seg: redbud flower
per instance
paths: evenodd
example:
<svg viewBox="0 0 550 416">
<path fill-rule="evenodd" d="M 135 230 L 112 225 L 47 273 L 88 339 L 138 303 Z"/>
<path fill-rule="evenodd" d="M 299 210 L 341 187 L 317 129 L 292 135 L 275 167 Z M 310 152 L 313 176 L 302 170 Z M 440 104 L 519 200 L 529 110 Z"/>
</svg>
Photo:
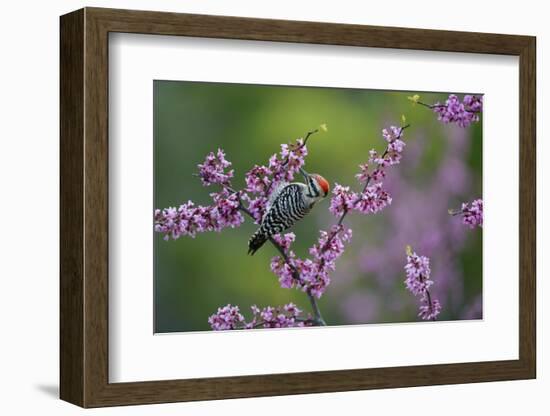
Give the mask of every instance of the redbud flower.
<svg viewBox="0 0 550 416">
<path fill-rule="evenodd" d="M 286 262 L 281 256 L 276 256 L 271 259 L 270 266 L 271 271 L 278 277 L 279 283 L 282 288 L 290 288 L 294 287 L 296 283 L 294 279 L 294 269 L 293 271 L 294 262 L 292 262 L 292 266 Z"/>
<path fill-rule="evenodd" d="M 438 315 L 439 315 L 441 311 L 441 307 L 440 303 L 437 299 L 431 300 L 428 296 L 424 295 L 421 299 L 421 304 L 419 308 L 419 312 L 418 316 L 424 320 L 435 320 Z"/>
<path fill-rule="evenodd" d="M 451 94 L 444 104 L 437 103 L 432 106 L 433 111 L 438 114 L 438 120 L 439 120 L 446 124 L 451 123 L 455 123 L 462 127 L 467 127 L 471 124 L 479 121 L 479 113 L 481 113 L 483 104 L 483 97 L 469 95 L 465 95 L 462 103 L 455 94 Z"/>
<path fill-rule="evenodd" d="M 365 164 L 361 164 L 359 165 L 360 171 L 360 173 L 355 175 L 358 181 L 361 183 L 367 182 L 367 181 L 371 176 L 369 170 L 369 166 L 366 162 Z"/>
<path fill-rule="evenodd" d="M 264 194 L 269 188 L 272 180 L 268 177 L 273 173 L 270 169 L 265 166 L 256 165 L 245 174 L 246 191 L 252 193 Z"/>
<path fill-rule="evenodd" d="M 424 256 L 420 256 L 413 252 L 410 246 L 407 246 L 407 262 L 404 268 L 406 274 L 405 287 L 414 295 L 420 297 L 419 317 L 424 320 L 434 320 L 439 314 L 441 310 L 440 302 L 436 299 L 432 299 L 429 289 L 434 283 L 430 278 L 431 271 L 429 258 Z"/>
<path fill-rule="evenodd" d="M 272 172 L 273 180 L 271 187 L 274 188 L 279 183 L 283 181 L 289 182 L 293 180 L 294 176 L 305 163 L 305 158 L 308 153 L 307 148 L 303 143 L 303 139 L 299 139 L 293 144 L 282 144 L 279 154 L 280 155 L 274 154 L 270 157 L 268 166 L 270 171 Z"/>
<path fill-rule="evenodd" d="M 171 207 L 161 210 L 156 208 L 154 216 L 155 231 L 165 234 L 165 240 L 170 238 L 177 239 L 182 236 L 187 236 L 194 237 L 198 233 L 210 231 L 220 231 L 225 228 L 229 227 L 234 228 L 241 225 L 244 221 L 244 218 L 239 210 L 239 205 L 238 194 L 231 194 L 227 191 L 223 191 L 211 194 L 214 204 L 210 206 L 196 206 L 191 200 L 177 208 Z"/>
<path fill-rule="evenodd" d="M 469 203 L 463 203 L 461 209 L 462 219 L 463 223 L 471 228 L 475 228 L 477 226 L 481 228 L 483 225 L 483 203 L 482 199 L 477 199 Z"/>
<path fill-rule="evenodd" d="M 294 233 L 290 232 L 283 235 L 279 234 L 274 235 L 273 238 L 281 247 L 285 252 L 289 250 L 291 245 L 295 240 L 296 237 Z"/>
<path fill-rule="evenodd" d="M 351 192 L 349 186 L 345 187 L 338 184 L 336 184 L 333 190 L 333 196 L 331 199 L 330 206 L 329 208 L 330 212 L 336 216 L 340 216 L 345 212 L 353 208 L 353 203 L 357 196 L 355 193 Z"/>
<path fill-rule="evenodd" d="M 324 231 L 320 231 L 320 236 L 317 243 L 308 250 L 312 258 L 301 259 L 296 257 L 294 252 L 290 250 L 290 246 L 295 237 L 293 233 L 289 233 L 282 236 L 278 235 L 274 237 L 275 241 L 284 249 L 288 259 L 288 263 L 280 256 L 276 256 L 271 259 L 271 270 L 278 276 L 281 287 L 286 288 L 291 288 L 296 287 L 318 298 L 322 296 L 330 282 L 330 278 L 329 273 L 335 270 L 335 261 L 344 253 L 344 243 L 348 243 L 351 241 L 352 231 L 341 226 L 336 225 L 332 227 L 330 232 Z"/>
<path fill-rule="evenodd" d="M 268 200 L 266 197 L 260 196 L 256 198 L 252 199 L 246 194 L 243 194 L 242 197 L 243 200 L 248 201 L 248 205 L 247 208 L 250 213 L 253 217 L 256 224 L 260 224 L 264 216 Z"/>
<path fill-rule="evenodd" d="M 405 268 L 407 279 L 405 280 L 405 284 L 408 290 L 416 296 L 424 293 L 433 283 L 429 278 L 431 271 L 430 269 L 429 258 L 422 256 L 418 256 L 415 252 L 407 256 L 407 263 Z"/>
<path fill-rule="evenodd" d="M 483 224 L 483 203 L 482 199 L 477 199 L 469 203 L 467 202 L 462 203 L 460 210 L 449 210 L 449 213 L 454 216 L 462 216 L 462 223 L 469 226 L 472 229 L 476 227 L 482 228 Z"/>
<path fill-rule="evenodd" d="M 210 152 L 207 156 L 203 164 L 199 164 L 199 175 L 204 186 L 208 186 L 215 184 L 229 184 L 230 180 L 233 176 L 234 170 L 226 172 L 225 169 L 231 166 L 231 163 L 225 159 L 225 154 L 222 149 L 218 149 L 217 153 Z"/>
<path fill-rule="evenodd" d="M 209 317 L 208 322 L 213 330 L 228 330 L 237 329 L 238 325 L 244 322 L 245 320 L 244 316 L 239 312 L 239 307 L 228 304 L 226 306 L 218 308 L 217 313 Z"/>
<path fill-rule="evenodd" d="M 285 328 L 311 326 L 313 322 L 311 318 L 303 319 L 299 319 L 302 312 L 294 303 L 289 303 L 281 307 L 277 307 L 267 306 L 261 309 L 254 305 L 251 308 L 253 316 L 251 320 L 247 323 L 244 317 L 239 311 L 239 307 L 230 305 L 218 309 L 217 313 L 210 316 L 208 321 L 213 330 L 227 330 L 242 329 L 265 328 Z"/>
<path fill-rule="evenodd" d="M 356 211 L 363 214 L 373 214 L 379 212 L 387 206 L 391 204 L 392 200 L 391 196 L 382 188 L 382 182 L 375 183 L 377 184 L 369 186 L 362 193 L 354 195 L 353 206 Z"/>
</svg>

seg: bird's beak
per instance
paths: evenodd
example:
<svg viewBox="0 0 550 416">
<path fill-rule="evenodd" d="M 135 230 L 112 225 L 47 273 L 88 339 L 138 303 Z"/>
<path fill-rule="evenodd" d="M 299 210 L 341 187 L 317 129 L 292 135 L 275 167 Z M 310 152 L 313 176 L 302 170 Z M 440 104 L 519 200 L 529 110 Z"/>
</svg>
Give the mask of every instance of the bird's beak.
<svg viewBox="0 0 550 416">
<path fill-rule="evenodd" d="M 303 175 L 305 180 L 308 180 L 306 179 L 310 176 L 309 175 L 304 169 L 300 167 L 300 169 L 299 169 L 301 174 Z"/>
</svg>

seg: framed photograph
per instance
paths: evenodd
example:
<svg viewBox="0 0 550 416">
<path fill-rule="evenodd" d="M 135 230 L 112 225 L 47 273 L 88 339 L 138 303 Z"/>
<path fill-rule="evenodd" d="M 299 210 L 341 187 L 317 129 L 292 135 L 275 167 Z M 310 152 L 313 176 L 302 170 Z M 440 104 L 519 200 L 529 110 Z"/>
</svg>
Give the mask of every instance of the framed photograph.
<svg viewBox="0 0 550 416">
<path fill-rule="evenodd" d="M 535 37 L 91 8 L 61 16 L 61 211 L 60 398 L 83 407 L 93 407 L 536 378 L 535 287 L 535 158 Z"/>
</svg>

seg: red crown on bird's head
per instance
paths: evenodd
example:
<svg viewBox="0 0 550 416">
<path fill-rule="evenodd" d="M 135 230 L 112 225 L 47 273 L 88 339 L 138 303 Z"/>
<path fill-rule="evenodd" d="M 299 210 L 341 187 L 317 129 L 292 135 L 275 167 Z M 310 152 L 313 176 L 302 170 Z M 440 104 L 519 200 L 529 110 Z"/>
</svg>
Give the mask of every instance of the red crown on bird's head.
<svg viewBox="0 0 550 416">
<path fill-rule="evenodd" d="M 313 176 L 321 189 L 323 190 L 325 198 L 328 194 L 330 189 L 330 185 L 328 181 L 325 178 L 318 174 L 314 174 L 311 176 Z"/>
</svg>

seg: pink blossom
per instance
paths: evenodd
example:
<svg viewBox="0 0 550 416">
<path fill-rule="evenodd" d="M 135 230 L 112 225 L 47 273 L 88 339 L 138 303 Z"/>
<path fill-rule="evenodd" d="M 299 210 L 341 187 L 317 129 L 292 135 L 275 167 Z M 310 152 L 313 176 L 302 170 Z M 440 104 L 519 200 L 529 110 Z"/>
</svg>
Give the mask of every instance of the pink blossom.
<svg viewBox="0 0 550 416">
<path fill-rule="evenodd" d="M 239 307 L 228 304 L 226 306 L 218 308 L 217 313 L 210 316 L 208 322 L 213 330 L 228 330 L 237 329 L 239 324 L 243 323 L 245 320 L 244 316 L 239 312 Z"/>
<path fill-rule="evenodd" d="M 406 275 L 405 286 L 414 296 L 420 296 L 420 304 L 418 316 L 425 320 L 435 320 L 441 311 L 441 307 L 440 303 L 437 299 L 433 299 L 430 294 L 429 289 L 434 283 L 430 278 L 431 271 L 429 258 L 417 255 L 410 247 L 407 247 L 407 262 L 404 268 Z"/>
<path fill-rule="evenodd" d="M 226 185 L 230 183 L 230 179 L 234 176 L 234 169 L 226 172 L 226 168 L 230 167 L 232 163 L 225 159 L 225 154 L 222 149 L 218 149 L 217 153 L 211 152 L 208 154 L 203 164 L 199 164 L 199 175 L 204 186 L 208 186 L 215 184 L 222 184 Z"/>
<path fill-rule="evenodd" d="M 436 103 L 435 105 L 431 106 L 434 112 L 438 114 L 438 120 L 446 124 L 450 123 L 454 123 L 462 127 L 467 127 L 473 123 L 479 121 L 479 115 L 482 111 L 483 103 L 483 97 L 481 96 L 465 95 L 461 103 L 459 99 L 455 94 L 451 94 L 446 101 L 445 104 Z"/>
<path fill-rule="evenodd" d="M 297 259 L 294 263 L 298 271 L 300 278 L 300 282 L 296 285 L 305 292 L 307 292 L 317 298 L 320 298 L 330 283 L 330 279 L 328 269 L 324 263 L 316 262 L 308 258 L 304 259 Z"/>
<path fill-rule="evenodd" d="M 224 190 L 218 193 L 214 193 L 210 194 L 215 204 L 211 211 L 211 216 L 214 216 L 218 226 L 214 231 L 221 231 L 221 229 L 229 227 L 234 228 L 239 226 L 245 221 L 239 209 L 240 203 L 238 194 L 234 193 L 230 194 L 228 191 Z"/>
<path fill-rule="evenodd" d="M 355 198 L 353 202 L 353 206 L 356 211 L 363 214 L 371 214 L 379 212 L 387 206 L 391 204 L 392 200 L 391 196 L 382 188 L 382 182 L 375 183 L 376 184 L 366 187 L 364 192 L 355 195 Z"/>
<path fill-rule="evenodd" d="M 336 225 L 331 228 L 330 232 L 324 231 L 320 231 L 320 236 L 317 243 L 309 249 L 309 254 L 313 257 L 302 259 L 296 257 L 294 252 L 290 250 L 290 245 L 294 240 L 295 235 L 291 233 L 275 237 L 276 242 L 282 246 L 288 258 L 288 263 L 280 256 L 276 256 L 271 259 L 271 270 L 278 276 L 281 287 L 286 288 L 291 288 L 295 287 L 304 291 L 318 298 L 322 296 L 330 282 L 330 272 L 335 271 L 335 262 L 343 253 L 345 248 L 344 243 L 350 243 L 352 234 L 351 229 Z"/>
<path fill-rule="evenodd" d="M 253 194 L 258 194 L 267 197 L 274 188 L 281 182 L 289 182 L 293 180 L 295 175 L 305 163 L 305 158 L 308 153 L 307 149 L 302 139 L 298 139 L 296 143 L 288 144 L 281 144 L 281 151 L 272 155 L 269 159 L 267 166 L 260 165 L 256 165 L 246 173 L 245 177 L 246 187 L 246 191 Z"/>
<path fill-rule="evenodd" d="M 369 152 L 369 163 L 377 163 L 375 162 L 378 158 L 379 159 L 378 153 L 375 149 L 371 149 Z"/>
<path fill-rule="evenodd" d="M 310 248 L 309 252 L 317 262 L 325 261 L 333 271 L 334 269 L 334 261 L 341 256 L 344 250 L 344 243 L 350 243 L 352 235 L 352 230 L 342 226 L 334 225 L 329 232 L 322 230 L 320 232 L 320 236 L 317 244 Z"/>
<path fill-rule="evenodd" d="M 155 231 L 165 234 L 165 239 L 177 239 L 182 236 L 187 236 L 194 237 L 198 233 L 210 231 L 220 231 L 225 228 L 229 227 L 234 228 L 239 226 L 244 222 L 244 218 L 239 210 L 239 205 L 238 194 L 231 194 L 227 191 L 223 191 L 211 194 L 214 204 L 210 206 L 196 206 L 191 200 L 177 208 L 171 207 L 161 210 L 156 208 L 154 217 Z"/>
<path fill-rule="evenodd" d="M 286 253 L 290 248 L 291 244 L 294 242 L 296 237 L 294 233 L 290 232 L 283 235 L 279 234 L 274 235 L 273 238 L 281 247 Z"/>
<path fill-rule="evenodd" d="M 369 170 L 369 165 L 366 163 L 359 165 L 360 171 L 360 173 L 355 175 L 358 181 L 361 183 L 367 182 L 371 176 Z"/>
<path fill-rule="evenodd" d="M 437 299 L 431 300 L 428 296 L 424 295 L 421 299 L 421 304 L 419 308 L 419 312 L 418 316 L 425 320 L 435 320 L 438 315 L 439 315 L 441 311 L 441 307 L 440 303 Z"/>
<path fill-rule="evenodd" d="M 461 209 L 459 213 L 462 217 L 463 224 L 467 225 L 472 229 L 476 227 L 476 226 L 482 228 L 483 224 L 483 203 L 482 199 L 477 199 L 469 203 L 463 203 Z"/>
<path fill-rule="evenodd" d="M 307 148 L 304 144 L 303 139 L 298 139 L 296 144 L 287 145 L 285 144 L 281 145 L 281 150 L 280 154 L 282 159 L 288 161 L 286 164 L 285 169 L 287 173 L 287 177 L 286 180 L 289 181 L 293 180 L 294 174 L 298 173 L 300 168 L 303 167 L 305 158 L 308 154 Z"/>
<path fill-rule="evenodd" d="M 380 168 L 377 168 L 371 173 L 371 177 L 373 181 L 377 182 L 380 181 L 386 177 L 386 171 Z"/>
<path fill-rule="evenodd" d="M 273 256 L 270 263 L 270 268 L 273 273 L 278 277 L 279 283 L 282 288 L 292 288 L 297 283 L 294 279 L 294 271 L 292 266 L 286 262 L 282 257 L 278 256 Z"/>
<path fill-rule="evenodd" d="M 463 99 L 463 103 L 467 111 L 474 112 L 478 112 L 478 113 L 482 111 L 483 103 L 483 97 L 481 96 L 469 95 L 465 95 Z"/>
<path fill-rule="evenodd" d="M 356 174 L 356 177 L 360 183 L 364 183 L 364 187 L 362 193 L 353 193 L 349 192 L 349 188 L 339 188 L 334 191 L 335 196 L 331 202 L 331 212 L 336 215 L 344 215 L 351 208 L 362 214 L 375 214 L 391 204 L 392 200 L 391 196 L 383 188 L 383 181 L 386 176 L 386 168 L 393 165 L 400 163 L 405 144 L 401 139 L 404 131 L 404 127 L 389 126 L 391 127 L 382 130 L 382 135 L 387 143 L 386 149 L 381 155 L 374 149 L 370 150 L 368 163 L 359 165 L 360 173 Z M 370 165 L 375 165 L 375 168 L 371 170 Z"/>
<path fill-rule="evenodd" d="M 276 153 L 269 160 L 269 168 L 272 172 L 273 176 L 273 180 L 272 187 L 283 181 L 289 182 L 293 180 L 295 175 L 305 163 L 305 158 L 308 153 L 307 147 L 304 143 L 302 139 L 298 139 L 294 144 L 282 144 L 280 154 L 279 152 L 280 159 Z"/>
<path fill-rule="evenodd" d="M 350 186 L 346 187 L 336 184 L 333 190 L 333 196 L 331 200 L 329 209 L 332 214 L 339 216 L 353 208 L 353 202 L 357 197 L 356 193 L 350 192 Z"/>
<path fill-rule="evenodd" d="M 402 129 L 401 127 L 392 126 L 391 125 L 389 129 L 384 128 L 382 131 L 382 134 L 384 138 L 388 143 L 392 143 L 397 140 L 398 140 L 401 135 Z"/>
<path fill-rule="evenodd" d="M 375 149 L 369 150 L 369 163 L 377 166 L 370 172 L 368 164 L 359 165 L 360 169 L 360 173 L 356 175 L 358 181 L 365 184 L 362 193 L 353 194 L 353 199 L 352 203 L 353 209 L 362 214 L 375 214 L 391 204 L 392 200 L 391 196 L 383 188 L 382 180 L 386 178 L 386 173 L 385 169 L 390 166 L 400 163 L 405 144 L 401 139 L 404 131 L 404 127 L 389 126 L 391 127 L 382 130 L 382 135 L 387 143 L 386 149 L 381 156 Z"/>
<path fill-rule="evenodd" d="M 247 192 L 261 194 L 265 194 L 269 188 L 271 184 L 271 179 L 268 177 L 273 173 L 268 167 L 256 165 L 245 174 L 246 190 Z"/>
<path fill-rule="evenodd" d="M 423 256 L 419 256 L 415 253 L 407 256 L 407 263 L 405 268 L 407 279 L 405 280 L 405 284 L 408 290 L 416 296 L 424 293 L 433 283 L 429 278 L 431 271 L 430 269 L 429 258 Z"/>
<path fill-rule="evenodd" d="M 289 303 L 281 307 L 277 307 L 267 306 L 261 309 L 254 305 L 251 307 L 252 315 L 252 319 L 247 322 L 244 317 L 239 311 L 239 307 L 230 305 L 218 309 L 217 313 L 210 316 L 208 321 L 213 330 L 229 330 L 242 329 L 265 328 L 284 328 L 309 326 L 313 325 L 313 320 L 309 317 L 305 319 L 300 318 L 302 311 L 294 303 Z"/>
<path fill-rule="evenodd" d="M 248 202 L 247 208 L 250 213 L 253 217 L 256 224 L 260 224 L 264 216 L 268 200 L 266 197 L 260 196 L 256 198 L 252 199 L 247 194 L 243 194 L 242 199 Z"/>
</svg>

